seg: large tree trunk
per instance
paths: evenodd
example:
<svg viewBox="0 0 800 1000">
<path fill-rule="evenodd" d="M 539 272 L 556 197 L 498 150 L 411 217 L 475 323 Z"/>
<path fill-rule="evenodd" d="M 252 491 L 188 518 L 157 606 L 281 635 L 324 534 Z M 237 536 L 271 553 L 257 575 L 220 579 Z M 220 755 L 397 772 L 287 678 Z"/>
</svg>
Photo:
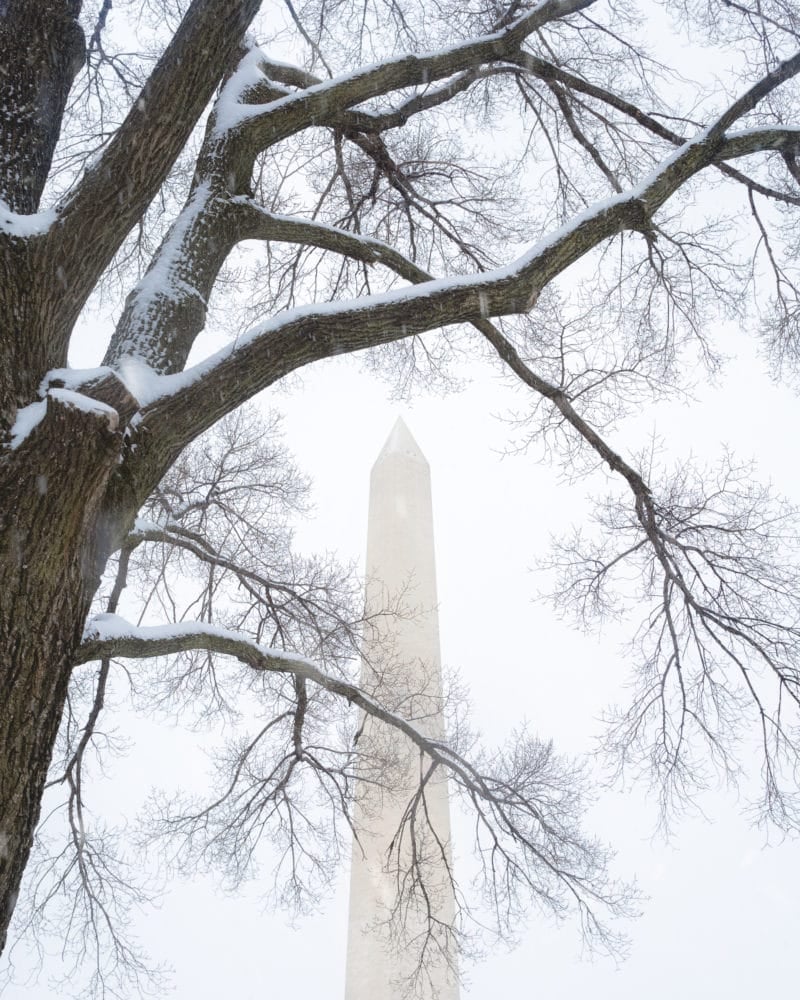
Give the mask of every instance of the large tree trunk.
<svg viewBox="0 0 800 1000">
<path fill-rule="evenodd" d="M 0 735 L 0 952 L 3 946 L 37 823 L 43 790 L 65 700 L 70 668 L 110 544 L 110 525 L 104 522 L 101 505 L 109 476 L 115 467 L 120 445 L 117 413 L 84 397 L 55 392 L 28 414 L 42 417 L 15 449 L 6 451 L 0 463 Z"/>
<path fill-rule="evenodd" d="M 80 22 L 81 0 L 0 0 L 0 379 L 0 952 L 3 946 L 39 814 L 41 797 L 66 695 L 70 668 L 105 561 L 141 498 L 159 477 L 159 468 L 139 470 L 137 480 L 108 487 L 123 445 L 120 424 L 137 405 L 109 376 L 85 389 L 93 397 L 111 400 L 113 409 L 55 388 L 38 403 L 48 371 L 66 366 L 68 343 L 74 323 L 97 280 L 164 181 L 222 77 L 236 64 L 241 39 L 260 5 L 260 0 L 194 0 L 113 140 L 61 206 L 57 219 L 25 217 L 39 210 L 73 81 L 87 54 Z M 9 439 L 20 411 L 30 421 L 24 441 Z"/>
<path fill-rule="evenodd" d="M 39 815 L 42 794 L 66 695 L 70 666 L 96 586 L 106 540 L 99 515 L 104 489 L 119 451 L 118 415 L 79 398 L 58 393 L 22 412 L 29 419 L 29 435 L 3 448 L 0 460 L 0 946 L 2 950 Z M 49 171 L 71 85 L 85 58 L 85 38 L 78 22 L 81 0 L 0 0 L 0 196 L 11 211 L 23 215 L 37 211 Z M 44 261 L 41 241 L 13 223 L 3 232 L 0 259 L 0 321 L 4 337 L 0 357 L 0 431 L 5 439 L 19 409 L 37 398 L 38 386 L 47 369 L 66 360 L 51 332 L 58 322 L 57 261 Z"/>
<path fill-rule="evenodd" d="M 164 181 L 222 76 L 235 65 L 241 39 L 260 5 L 260 0 L 194 0 L 130 112 L 105 152 L 62 205 L 58 219 L 25 218 L 40 208 L 73 79 L 85 60 L 85 38 L 79 23 L 81 0 L 0 0 L 0 409 L 0 952 L 3 946 L 38 819 L 41 798 L 66 695 L 70 668 L 105 561 L 144 494 L 159 477 L 159 469 L 139 470 L 138 481 L 107 488 L 122 448 L 121 423 L 137 405 L 109 376 L 86 389 L 92 397 L 111 400 L 113 408 L 93 404 L 90 398 L 55 389 L 38 403 L 48 371 L 66 366 L 69 338 L 76 319 L 96 281 Z M 39 419 L 22 441 L 9 440 L 19 413 Z"/>
</svg>

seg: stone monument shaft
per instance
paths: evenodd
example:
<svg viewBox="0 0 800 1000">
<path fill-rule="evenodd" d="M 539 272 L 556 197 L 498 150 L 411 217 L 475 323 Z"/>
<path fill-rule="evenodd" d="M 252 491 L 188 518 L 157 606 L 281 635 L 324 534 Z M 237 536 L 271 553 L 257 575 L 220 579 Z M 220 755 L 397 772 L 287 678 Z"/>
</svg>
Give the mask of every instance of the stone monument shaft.
<svg viewBox="0 0 800 1000">
<path fill-rule="evenodd" d="M 406 809 L 430 763 L 407 738 L 370 718 L 363 723 L 364 776 L 357 789 L 353 813 L 360 840 L 353 845 L 345 1000 L 400 1000 L 411 993 L 428 1000 L 457 1000 L 454 945 L 440 927 L 453 924 L 454 900 L 447 868 L 450 864 L 450 826 L 446 775 L 439 773 L 425 785 L 425 802 L 412 829 L 407 823 L 397 835 Z M 362 685 L 427 735 L 439 739 L 444 733 L 430 474 L 428 463 L 402 419 L 398 419 L 372 469 L 368 523 L 366 606 L 372 611 L 399 603 L 404 610 L 399 618 L 380 617 L 365 638 L 362 666 Z M 411 865 L 412 854 L 420 862 L 416 875 L 425 881 L 425 905 L 409 902 L 404 893 L 412 883 L 401 873 Z"/>
</svg>

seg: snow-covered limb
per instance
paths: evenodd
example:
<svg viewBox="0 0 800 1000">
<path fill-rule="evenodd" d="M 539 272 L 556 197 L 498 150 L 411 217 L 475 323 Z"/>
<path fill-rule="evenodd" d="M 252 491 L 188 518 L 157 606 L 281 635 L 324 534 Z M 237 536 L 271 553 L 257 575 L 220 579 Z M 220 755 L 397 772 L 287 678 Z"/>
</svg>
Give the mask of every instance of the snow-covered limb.
<svg viewBox="0 0 800 1000">
<path fill-rule="evenodd" d="M 474 812 L 477 847 L 485 862 L 483 872 L 487 890 L 509 909 L 505 916 L 496 915 L 501 923 L 511 919 L 513 909 L 507 896 L 509 885 L 560 915 L 574 907 L 588 924 L 587 939 L 602 947 L 615 947 L 614 937 L 594 909 L 599 906 L 614 916 L 628 912 L 634 896 L 628 886 L 612 884 L 607 873 L 608 853 L 599 843 L 583 837 L 578 828 L 584 782 L 581 768 L 554 754 L 552 745 L 521 734 L 510 764 L 505 751 L 473 763 L 445 743 L 425 736 L 412 722 L 389 710 L 360 687 L 321 670 L 309 659 L 259 644 L 238 633 L 199 622 L 150 627 L 136 626 L 115 615 L 98 615 L 88 623 L 77 663 L 95 659 L 153 657 L 197 649 L 232 657 L 255 670 L 293 675 L 298 681 L 293 744 L 285 759 L 290 762 L 287 777 L 279 779 L 281 767 L 270 758 L 271 778 L 259 778 L 257 795 L 237 794 L 245 766 L 237 766 L 224 794 L 210 804 L 168 822 L 174 833 L 208 836 L 211 815 L 230 800 L 233 813 L 222 820 L 223 830 L 237 821 L 238 802 L 247 801 L 273 808 L 272 780 L 284 790 L 292 771 L 300 762 L 317 770 L 337 787 L 337 807 L 349 812 L 349 797 L 338 783 L 352 779 L 352 766 L 325 767 L 319 760 L 320 746 L 307 755 L 302 739 L 303 718 L 308 706 L 305 684 L 311 683 L 361 709 L 365 714 L 404 735 L 424 755 L 419 787 L 413 790 L 387 859 L 402 874 L 405 865 L 399 845 L 426 817 L 425 786 L 433 770 L 442 767 Z M 257 744 L 258 737 L 244 749 L 243 763 Z M 285 716 L 275 716 L 261 732 L 269 730 Z M 350 749 L 349 755 L 358 758 L 360 744 Z"/>
<path fill-rule="evenodd" d="M 197 164 L 196 179 L 187 203 L 151 263 L 148 273 L 128 301 L 104 359 L 106 364 L 114 365 L 127 355 L 138 357 L 162 375 L 180 371 L 205 320 L 205 305 L 224 260 L 239 238 L 230 212 L 226 211 L 228 196 L 248 190 L 254 161 L 258 153 L 309 127 L 323 125 L 377 131 L 402 125 L 412 116 L 445 102 L 495 70 L 486 68 L 515 50 L 526 36 L 552 20 L 587 7 L 596 0 L 546 0 L 502 30 L 441 52 L 400 57 L 329 80 L 311 83 L 308 76 L 285 66 L 283 76 L 304 88 L 296 91 L 279 90 L 262 73 L 270 64 L 256 47 L 250 48 L 221 91 Z M 440 78 L 452 78 L 440 88 L 416 96 L 385 116 L 351 113 L 347 110 L 370 98 Z M 267 104 L 255 104 L 261 89 L 267 89 Z"/>
<path fill-rule="evenodd" d="M 312 661 L 302 656 L 256 643 L 242 633 L 201 622 L 184 622 L 155 626 L 137 626 L 115 614 L 102 614 L 94 617 L 87 623 L 82 644 L 75 659 L 76 665 L 98 659 L 121 658 L 149 658 L 196 650 L 202 650 L 234 658 L 252 669 L 290 675 L 312 683 L 358 707 L 367 714 L 402 733 L 434 762 L 447 768 L 458 776 L 466 789 L 482 798 L 490 795 L 484 779 L 477 770 L 442 742 L 426 736 L 411 722 L 387 708 L 357 685 L 323 671 Z"/>
<path fill-rule="evenodd" d="M 508 74 L 517 71 L 513 64 L 509 65 L 505 61 L 498 65 L 477 66 L 454 75 L 438 86 L 426 86 L 411 97 L 405 98 L 396 108 L 382 112 L 360 109 L 351 109 L 336 115 L 330 122 L 342 126 L 346 126 L 366 132 L 384 131 L 402 126 L 414 115 L 440 106 L 470 87 L 475 82 L 495 75 Z M 278 83 L 284 87 L 286 97 L 291 94 L 291 87 L 306 87 L 320 85 L 323 81 L 298 67 L 282 63 L 277 63 L 264 54 L 259 64 L 262 72 L 269 83 Z"/>
<path fill-rule="evenodd" d="M 398 57 L 373 67 L 361 68 L 346 76 L 311 84 L 262 105 L 245 103 L 248 87 L 252 92 L 256 60 L 249 55 L 238 100 L 227 91 L 217 127 L 219 135 L 245 130 L 256 151 L 277 143 L 309 125 L 330 122 L 332 115 L 399 88 L 424 85 L 436 80 L 454 78 L 440 90 L 443 95 L 451 85 L 454 94 L 473 81 L 472 74 L 488 64 L 505 61 L 533 70 L 545 79 L 557 74 L 580 85 L 581 80 L 519 50 L 525 38 L 551 21 L 590 6 L 596 0 L 574 0 L 570 3 L 557 4 L 545 1 L 501 31 L 457 45 L 441 52 Z M 786 60 L 764 76 L 727 109 L 711 127 L 710 136 L 716 140 L 736 121 L 753 108 L 777 86 L 796 75 L 798 69 L 796 56 Z M 396 122 L 389 114 L 382 127 L 403 123 L 411 114 L 439 103 L 441 98 L 436 92 L 407 101 L 405 115 L 399 108 Z M 600 88 L 593 88 L 593 95 L 613 101 L 614 97 Z M 368 115 L 367 123 L 378 124 L 382 117 Z M 636 119 L 649 117 L 636 111 Z M 669 131 L 661 127 L 662 137 Z"/>
<path fill-rule="evenodd" d="M 441 51 L 399 56 L 374 66 L 360 68 L 347 75 L 305 86 L 303 90 L 263 105 L 253 104 L 248 92 L 254 88 L 257 59 L 250 53 L 240 76 L 235 76 L 224 90 L 218 112 L 216 129 L 219 136 L 242 131 L 260 148 L 280 141 L 308 123 L 322 123 L 335 111 L 349 108 L 396 89 L 427 84 L 471 70 L 483 64 L 497 61 L 516 51 L 525 39 L 551 22 L 578 12 L 594 4 L 597 0 L 542 0 L 538 4 L 505 27 L 482 37 L 471 39 Z"/>
<path fill-rule="evenodd" d="M 511 264 L 481 273 L 435 280 L 359 299 L 299 307 L 276 316 L 190 370 L 158 380 L 160 395 L 143 410 L 142 425 L 150 428 L 150 440 L 163 432 L 184 443 L 252 395 L 298 368 L 325 357 L 387 343 L 445 325 L 525 312 L 544 287 L 592 248 L 624 229 L 650 234 L 652 215 L 690 178 L 716 161 L 761 150 L 761 133 L 749 130 L 729 138 L 719 133 L 718 122 L 676 150 L 635 186 L 586 209 L 565 225 L 543 238 Z M 798 132 L 791 128 L 781 135 L 770 129 L 767 138 L 771 150 L 797 141 Z M 800 67 L 800 54 L 791 61 L 792 73 Z M 363 241 L 351 247 L 363 253 L 367 246 Z M 785 77 L 776 75 L 773 80 L 774 87 Z"/>
<path fill-rule="evenodd" d="M 754 153 L 775 151 L 790 153 L 796 153 L 800 147 L 800 126 L 765 126 L 726 132 L 724 141 L 718 155 L 718 162 L 750 155 Z"/>
<path fill-rule="evenodd" d="M 162 185 L 222 77 L 236 57 L 240 39 L 260 7 L 260 0 L 229 0 L 222 12 L 216 0 L 193 0 L 179 26 L 111 142 L 60 207 L 58 225 L 51 228 L 52 253 L 63 269 L 62 285 L 68 288 L 77 315 L 94 285 Z"/>
<path fill-rule="evenodd" d="M 113 658 L 151 658 L 195 650 L 201 650 L 234 658 L 254 670 L 291 675 L 314 684 L 358 707 L 367 714 L 402 733 L 433 761 L 455 773 L 469 790 L 482 797 L 487 796 L 488 792 L 484 779 L 476 769 L 441 741 L 425 736 L 414 723 L 391 711 L 357 685 L 325 672 L 309 659 L 283 650 L 261 645 L 239 632 L 202 622 L 184 622 L 153 626 L 138 626 L 115 614 L 101 614 L 93 617 L 87 624 L 83 641 L 75 659 L 76 665 L 94 660 Z"/>
<path fill-rule="evenodd" d="M 510 265 L 474 275 L 452 277 L 357 299 L 305 306 L 289 310 L 252 329 L 235 343 L 190 369 L 157 380 L 158 394 L 143 411 L 141 424 L 150 430 L 150 438 L 163 433 L 186 443 L 221 416 L 279 378 L 315 360 L 389 342 L 449 324 L 474 321 L 486 316 L 525 312 L 530 301 L 549 281 L 595 245 L 625 228 L 637 229 L 647 226 L 638 191 L 593 207 L 540 242 Z"/>
<path fill-rule="evenodd" d="M 258 644 L 241 633 L 202 622 L 185 622 L 156 626 L 138 626 L 113 613 L 94 616 L 87 624 L 83 641 L 75 661 L 78 665 L 95 659 L 116 658 L 148 658 L 195 650 L 204 650 L 235 658 L 253 669 L 293 675 L 315 684 L 357 706 L 370 715 L 402 732 L 433 759 L 449 767 L 457 762 L 443 743 L 425 737 L 414 724 L 386 708 L 355 684 L 326 673 L 309 659 L 286 651 Z M 473 781 L 474 776 L 465 771 L 463 777 Z"/>
</svg>

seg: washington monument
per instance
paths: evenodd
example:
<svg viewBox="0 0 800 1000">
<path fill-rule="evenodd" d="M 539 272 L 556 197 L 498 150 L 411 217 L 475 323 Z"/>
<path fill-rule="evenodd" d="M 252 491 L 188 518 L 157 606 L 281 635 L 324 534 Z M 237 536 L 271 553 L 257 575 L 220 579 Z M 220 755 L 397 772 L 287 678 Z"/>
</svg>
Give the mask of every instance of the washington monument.
<svg viewBox="0 0 800 1000">
<path fill-rule="evenodd" d="M 353 846 L 345 1000 L 400 1000 L 411 992 L 425 1000 L 458 1000 L 455 947 L 450 933 L 455 905 L 450 877 L 450 827 L 446 777 L 437 770 L 427 781 L 430 764 L 412 744 L 369 717 L 359 738 L 369 745 L 363 759 L 378 760 L 375 771 L 365 771 L 358 785 L 354 810 L 359 839 Z M 366 607 L 376 611 L 399 600 L 405 609 L 399 618 L 382 617 L 364 639 L 361 685 L 432 738 L 443 738 L 442 691 L 429 465 L 402 419 L 398 419 L 372 469 L 368 522 Z"/>
</svg>

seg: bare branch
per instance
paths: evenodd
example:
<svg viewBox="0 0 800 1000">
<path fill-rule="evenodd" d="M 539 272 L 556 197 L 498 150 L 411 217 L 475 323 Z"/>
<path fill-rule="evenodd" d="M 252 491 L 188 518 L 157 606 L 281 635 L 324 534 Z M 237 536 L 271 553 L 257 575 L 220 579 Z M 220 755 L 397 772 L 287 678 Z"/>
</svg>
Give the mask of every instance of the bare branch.
<svg viewBox="0 0 800 1000">
<path fill-rule="evenodd" d="M 259 7 L 259 0 L 237 0 L 228 6 L 223 17 L 213 0 L 194 0 L 150 77 L 146 86 L 102 156 L 60 208 L 59 226 L 52 231 L 53 252 L 59 259 L 76 317 L 95 283 L 163 183 L 223 75 L 229 70 L 241 38 Z M 181 116 L 177 120 L 173 109 L 181 107 Z"/>
<path fill-rule="evenodd" d="M 211 837 L 202 852 L 224 845 L 247 866 L 254 848 L 251 834 L 277 814 L 281 823 L 309 822 L 288 791 L 298 765 L 305 762 L 326 778 L 344 781 L 337 804 L 349 817 L 348 789 L 357 772 L 362 781 L 377 773 L 373 733 L 359 739 L 359 754 L 367 768 L 355 768 L 351 750 L 336 763 L 319 764 L 301 737 L 308 702 L 305 685 L 309 683 L 362 710 L 370 719 L 407 738 L 434 768 L 443 767 L 476 811 L 481 839 L 486 836 L 491 859 L 484 869 L 489 892 L 502 894 L 506 925 L 521 904 L 520 892 L 559 913 L 574 906 L 583 914 L 588 937 L 608 947 L 615 941 L 595 909 L 599 906 L 613 913 L 623 913 L 632 901 L 629 889 L 614 889 L 602 876 L 608 858 L 596 843 L 582 839 L 574 830 L 581 784 L 578 773 L 552 754 L 552 747 L 533 741 L 519 755 L 509 771 L 505 754 L 477 766 L 442 741 L 425 735 L 419 726 L 387 708 L 359 686 L 325 672 L 305 658 L 260 645 L 236 633 L 194 622 L 166 627 L 136 627 L 113 615 L 100 615 L 90 623 L 78 658 L 81 663 L 97 657 L 149 658 L 200 649 L 235 658 L 252 670 L 294 677 L 297 707 L 284 716 L 275 716 L 254 740 L 237 745 L 230 782 L 215 802 L 173 820 L 165 819 L 165 831 L 184 832 L 190 851 L 198 835 Z M 404 836 L 418 842 L 425 803 L 425 780 L 413 794 L 392 847 L 401 887 L 400 910 L 416 904 L 430 887 L 430 876 L 419 858 L 407 869 Z M 257 749 L 268 733 L 281 739 L 277 726 L 286 721 L 287 756 L 275 756 L 274 749 Z M 303 851 L 304 837 L 294 827 L 285 849 Z M 221 828 L 212 827 L 212 814 L 224 805 Z M 530 770 L 522 784 L 513 768 L 524 766 Z M 289 864 L 293 884 L 299 866 L 296 858 Z"/>
</svg>

